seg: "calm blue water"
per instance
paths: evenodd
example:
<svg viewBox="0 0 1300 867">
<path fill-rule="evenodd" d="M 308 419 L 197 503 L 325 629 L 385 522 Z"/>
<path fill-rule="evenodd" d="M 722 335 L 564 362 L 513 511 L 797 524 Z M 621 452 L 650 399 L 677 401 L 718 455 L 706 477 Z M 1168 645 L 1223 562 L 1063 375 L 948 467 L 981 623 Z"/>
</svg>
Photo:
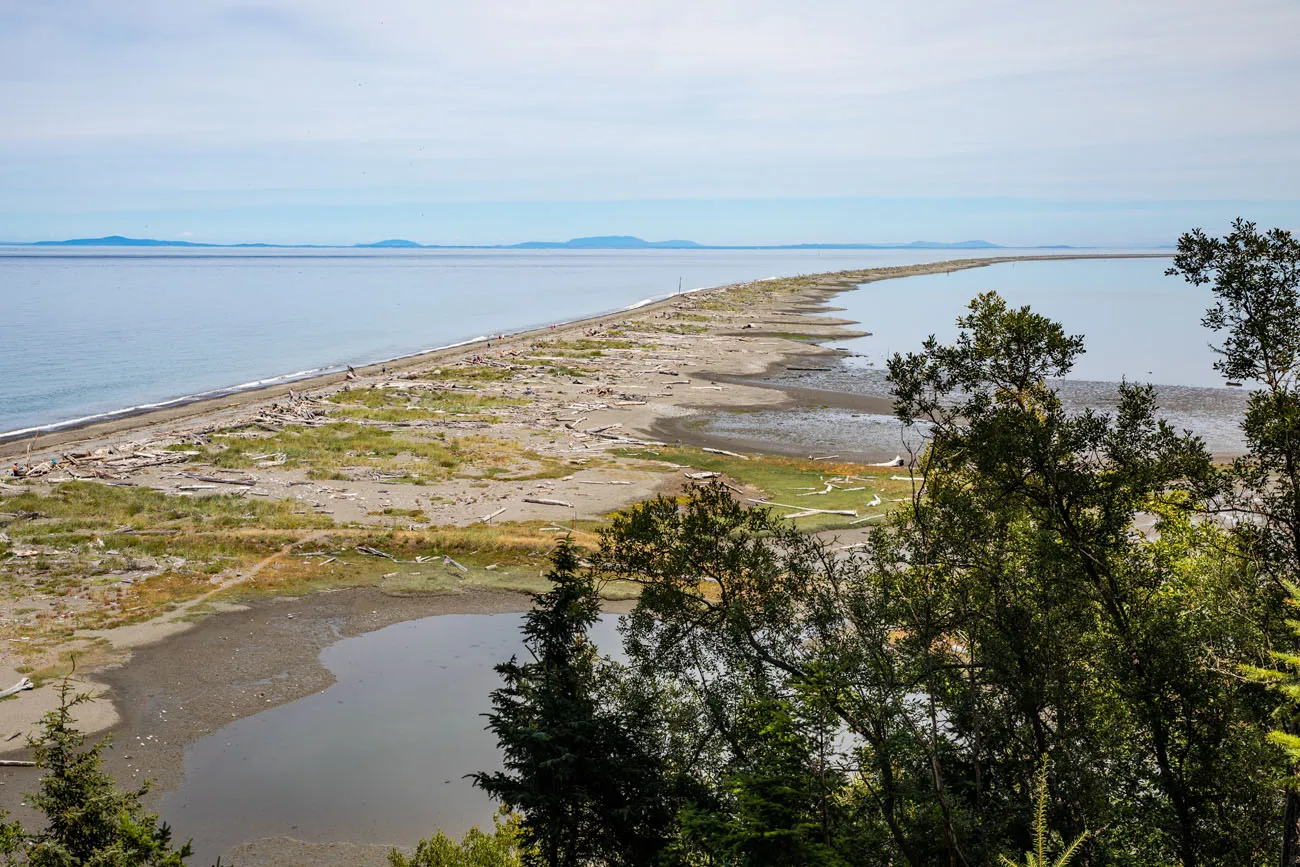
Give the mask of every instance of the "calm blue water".
<svg viewBox="0 0 1300 867">
<path fill-rule="evenodd" d="M 948 343 L 958 334 L 955 322 L 978 293 L 995 290 L 1013 306 L 1025 305 L 1062 323 L 1067 334 L 1083 334 L 1086 350 L 1069 379 L 1092 381 L 1137 381 L 1179 386 L 1218 387 L 1223 382 L 1212 366 L 1215 356 L 1208 344 L 1214 336 L 1199 323 L 1212 298 L 1209 287 L 1192 287 L 1180 278 L 1163 276 L 1171 261 L 1167 258 L 1015 262 L 962 271 L 872 283 L 837 298 L 835 304 L 846 309 L 842 316 L 859 321 L 873 336 L 837 344 L 862 355 L 851 364 L 880 367 L 893 352 L 917 351 L 930 333 Z"/>
<path fill-rule="evenodd" d="M 644 299 L 686 289 L 751 279 L 966 257 L 966 251 L 536 251 L 210 250 L 34 249 L 0 249 L 0 433 L 76 419 L 286 375 L 377 361 L 493 333 L 513 331 L 623 308 Z"/>
<path fill-rule="evenodd" d="M 1177 278 L 1163 276 L 1169 259 L 1075 260 L 1003 263 L 984 268 L 871 283 L 834 299 L 843 317 L 859 321 L 872 336 L 831 343 L 854 352 L 824 373 L 785 372 L 771 377 L 776 382 L 877 397 L 889 397 L 884 363 L 894 352 L 917 352 L 930 334 L 947 343 L 958 335 L 955 322 L 975 295 L 994 289 L 1014 306 L 1026 305 L 1061 322 L 1067 333 L 1084 335 L 1086 351 L 1066 381 L 1059 384 L 1062 398 L 1069 409 L 1090 407 L 1113 413 L 1116 407 L 1116 384 L 1121 378 L 1158 386 L 1160 413 L 1178 429 L 1197 432 L 1213 455 L 1227 456 L 1241 453 L 1246 445 L 1239 427 L 1247 396 L 1242 388 L 1227 388 L 1211 366 L 1217 357 L 1209 345 L 1217 338 L 1199 323 L 1212 298 L 1209 287 L 1192 287 Z M 842 408 L 809 408 L 721 415 L 711 420 L 710 432 L 764 442 L 783 451 L 831 453 L 875 462 L 917 446 L 916 435 L 906 436 L 895 419 Z"/>
</svg>

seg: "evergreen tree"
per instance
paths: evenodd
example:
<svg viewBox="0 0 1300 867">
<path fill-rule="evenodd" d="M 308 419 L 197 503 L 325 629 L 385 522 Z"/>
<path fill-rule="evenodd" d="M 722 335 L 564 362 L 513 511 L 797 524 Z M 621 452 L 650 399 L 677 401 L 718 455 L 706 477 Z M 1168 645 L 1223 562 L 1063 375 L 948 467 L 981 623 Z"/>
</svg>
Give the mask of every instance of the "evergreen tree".
<svg viewBox="0 0 1300 867">
<path fill-rule="evenodd" d="M 655 741 L 646 716 L 618 701 L 612 664 L 600 658 L 587 633 L 600 615 L 600 600 L 591 575 L 580 571 L 577 550 L 566 538 L 553 553 L 552 589 L 534 598 L 535 606 L 525 617 L 522 635 L 533 661 L 521 662 L 516 658 L 496 667 L 506 684 L 494 692 L 488 728 L 496 734 L 503 756 L 504 771 L 474 775 L 476 784 L 520 815 L 525 863 L 562 867 L 601 863 L 638 865 L 654 863 L 664 846 L 674 810 L 665 793 L 659 759 L 645 747 Z"/>
<path fill-rule="evenodd" d="M 72 710 L 91 698 L 86 694 L 75 694 L 69 680 L 60 685 L 60 706 L 44 717 L 39 735 L 32 742 L 36 764 L 44 772 L 37 793 L 29 797 L 31 805 L 46 816 L 46 828 L 37 834 L 26 834 L 16 824 L 0 825 L 0 854 L 8 864 L 30 867 L 181 867 L 192 852 L 189 843 L 174 848 L 170 827 L 143 808 L 141 801 L 148 787 L 121 792 L 103 768 L 103 754 L 107 740 L 86 746 L 87 737 L 73 726 Z"/>
</svg>

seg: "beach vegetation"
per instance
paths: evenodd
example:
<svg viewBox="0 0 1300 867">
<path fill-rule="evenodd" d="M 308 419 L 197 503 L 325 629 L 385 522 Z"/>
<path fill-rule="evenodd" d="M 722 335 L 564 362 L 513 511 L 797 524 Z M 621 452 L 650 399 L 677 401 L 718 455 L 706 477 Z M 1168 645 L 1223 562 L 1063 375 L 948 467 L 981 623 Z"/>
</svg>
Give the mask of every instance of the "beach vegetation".
<svg viewBox="0 0 1300 867">
<path fill-rule="evenodd" d="M 296 595 L 346 587 L 373 587 L 396 593 L 453 593 L 480 590 L 533 594 L 544 589 L 548 553 L 558 536 L 571 536 L 577 544 L 595 548 L 600 521 L 582 520 L 559 525 L 542 521 L 476 524 L 465 527 L 441 526 L 415 530 L 407 529 L 343 528 L 317 535 L 263 568 L 249 580 L 216 595 L 218 601 L 244 601 L 269 595 Z M 634 585 L 617 581 L 601 586 L 602 597 L 609 600 L 630 599 L 639 591 Z"/>
<path fill-rule="evenodd" d="M 628 330 L 641 333 L 659 333 L 681 335 L 695 335 L 705 333 L 709 330 L 707 326 L 686 322 L 647 320 L 643 320 L 628 326 Z"/>
<path fill-rule="evenodd" d="M 343 408 L 333 413 L 346 418 L 369 419 L 392 422 L 435 418 L 439 415 L 477 415 L 504 408 L 523 405 L 523 401 L 502 396 L 457 389 L 433 391 L 421 391 L 389 388 L 344 389 L 331 395 L 327 400 Z"/>
<path fill-rule="evenodd" d="M 470 364 L 466 363 L 444 367 L 419 376 L 421 380 L 447 381 L 462 383 L 485 383 L 505 381 L 511 379 L 516 372 L 510 368 L 491 365 Z"/>
<path fill-rule="evenodd" d="M 541 341 L 532 348 L 533 353 L 551 356 L 578 358 L 601 358 L 605 351 L 617 349 L 635 349 L 639 345 L 632 340 L 609 337 L 584 337 L 573 339 L 558 339 Z"/>
<path fill-rule="evenodd" d="M 656 447 L 652 449 L 626 449 L 616 452 L 622 456 L 672 464 L 684 468 L 681 472 L 717 472 L 740 485 L 751 487 L 750 496 L 808 509 L 843 510 L 857 511 L 857 517 L 816 514 L 793 519 L 803 531 L 842 529 L 877 521 L 889 511 L 910 500 L 913 493 L 913 483 L 907 479 L 909 472 L 906 468 L 882 468 L 835 460 L 814 460 L 755 454 L 741 458 L 711 453 L 689 447 Z M 799 508 L 774 509 L 779 514 L 798 514 Z M 863 517 L 871 520 L 856 524 Z"/>
<path fill-rule="evenodd" d="M 516 469 L 519 478 L 528 478 L 532 471 L 550 469 L 547 461 L 512 442 L 485 436 L 426 436 L 402 433 L 353 422 L 333 422 L 313 427 L 293 426 L 253 439 L 231 433 L 213 435 L 201 451 L 200 460 L 219 467 L 234 469 L 255 468 L 267 452 L 284 455 L 283 468 L 304 470 L 310 479 L 350 479 L 371 476 L 394 482 L 420 483 L 447 479 L 478 466 L 481 471 L 495 466 L 503 476 Z"/>
</svg>

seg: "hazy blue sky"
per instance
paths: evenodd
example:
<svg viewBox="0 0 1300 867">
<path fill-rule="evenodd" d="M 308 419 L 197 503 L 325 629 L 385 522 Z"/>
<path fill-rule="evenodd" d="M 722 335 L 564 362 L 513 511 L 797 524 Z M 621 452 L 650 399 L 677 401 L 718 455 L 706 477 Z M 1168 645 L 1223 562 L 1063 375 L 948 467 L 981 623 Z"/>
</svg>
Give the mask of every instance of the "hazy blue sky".
<svg viewBox="0 0 1300 867">
<path fill-rule="evenodd" d="M 339 242 L 403 236 L 426 242 L 497 242 L 615 232 L 716 242 L 956 240 L 977 237 L 1005 243 L 1158 243 L 1197 223 L 1218 230 L 1235 214 L 1300 227 L 1300 3 L 1295 0 L 1123 0 L 899 3 L 894 0 L 658 0 L 652 3 L 558 0 L 287 0 L 270 3 L 0 0 L 0 240 L 118 233 L 168 238 Z"/>
</svg>

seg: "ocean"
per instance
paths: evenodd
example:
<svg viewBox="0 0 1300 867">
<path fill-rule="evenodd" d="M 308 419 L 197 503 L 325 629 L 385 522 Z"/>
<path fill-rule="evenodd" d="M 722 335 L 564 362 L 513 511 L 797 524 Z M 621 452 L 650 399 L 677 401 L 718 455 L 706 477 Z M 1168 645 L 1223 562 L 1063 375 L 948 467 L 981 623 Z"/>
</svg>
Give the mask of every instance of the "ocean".
<svg viewBox="0 0 1300 867">
<path fill-rule="evenodd" d="M 626 308 L 679 291 L 760 278 L 1016 253 L 1011 250 L 663 250 L 629 251 L 409 250 L 0 248 L 4 311 L 0 321 L 0 435 L 63 424 L 370 363 L 455 343 Z M 855 353 L 845 371 L 865 374 L 853 389 L 873 388 L 871 372 L 890 351 L 915 346 L 930 331 L 949 338 L 962 305 L 977 291 L 997 287 L 1016 303 L 1031 303 L 1087 334 L 1090 349 L 1078 372 L 1081 379 L 1111 381 L 1121 375 L 1199 389 L 1217 383 L 1198 322 L 1208 294 L 1161 275 L 1166 259 L 1018 263 L 879 283 L 839 296 L 836 303 L 874 335 L 845 344 Z"/>
<path fill-rule="evenodd" d="M 664 250 L 626 251 L 203 249 L 40 248 L 0 248 L 0 434 L 100 417 L 116 412 L 380 361 L 466 340 L 609 312 L 684 290 L 754 279 L 1004 253 L 1008 251 L 896 250 Z"/>
</svg>

